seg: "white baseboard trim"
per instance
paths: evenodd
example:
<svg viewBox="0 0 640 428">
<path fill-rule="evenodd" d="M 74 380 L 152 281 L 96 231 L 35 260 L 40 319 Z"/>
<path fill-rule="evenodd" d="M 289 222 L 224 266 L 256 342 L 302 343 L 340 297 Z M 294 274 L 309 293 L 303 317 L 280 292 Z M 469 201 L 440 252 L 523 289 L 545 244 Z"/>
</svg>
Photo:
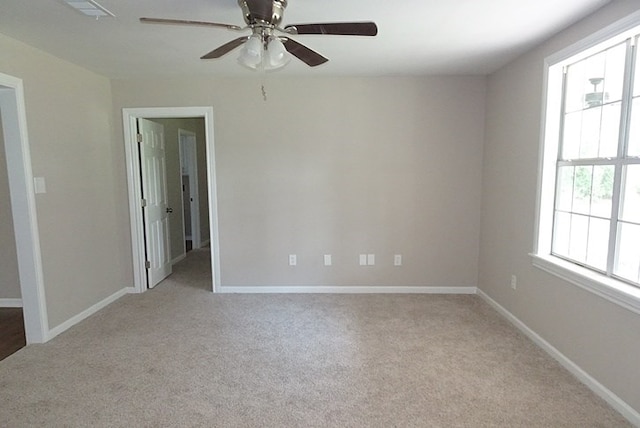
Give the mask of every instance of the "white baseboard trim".
<svg viewBox="0 0 640 428">
<path fill-rule="evenodd" d="M 171 264 L 174 265 L 179 262 L 185 259 L 186 257 L 186 253 L 184 253 L 174 258 L 171 262 Z"/>
<path fill-rule="evenodd" d="M 0 308 L 19 308 L 23 307 L 22 299 L 18 298 L 0 298 Z"/>
<path fill-rule="evenodd" d="M 477 287 L 440 287 L 418 286 L 221 286 L 216 290 L 221 293 L 253 293 L 257 294 L 264 293 L 314 293 L 337 294 L 476 294 Z"/>
<path fill-rule="evenodd" d="M 50 340 L 97 312 L 126 294 L 132 293 L 136 293 L 135 287 L 126 287 L 99 302 L 73 317 L 53 328 L 48 331 L 45 342 Z"/>
<path fill-rule="evenodd" d="M 476 293 L 517 328 L 551 356 L 597 395 L 603 399 L 635 426 L 640 426 L 640 413 L 599 382 L 580 367 L 520 320 L 514 315 L 480 289 Z"/>
<path fill-rule="evenodd" d="M 209 246 L 210 244 L 210 239 L 205 239 L 207 240 L 201 240 L 199 248 L 203 248 Z"/>
</svg>

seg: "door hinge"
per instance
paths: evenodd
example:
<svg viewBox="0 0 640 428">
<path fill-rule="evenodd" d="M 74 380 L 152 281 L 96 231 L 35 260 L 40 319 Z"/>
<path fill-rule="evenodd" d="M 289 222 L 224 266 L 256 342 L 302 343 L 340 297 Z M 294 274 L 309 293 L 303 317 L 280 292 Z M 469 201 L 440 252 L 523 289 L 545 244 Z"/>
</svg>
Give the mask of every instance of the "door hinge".
<svg viewBox="0 0 640 428">
<path fill-rule="evenodd" d="M 143 137 L 141 133 L 140 135 L 138 132 L 137 137 L 137 142 L 140 143 L 143 141 Z"/>
<path fill-rule="evenodd" d="M 141 199 L 141 205 L 142 207 L 146 207 L 147 205 L 147 200 L 145 199 Z"/>
<path fill-rule="evenodd" d="M 151 262 L 147 260 L 146 262 L 145 260 L 145 267 L 146 269 L 150 269 L 151 267 Z"/>
</svg>

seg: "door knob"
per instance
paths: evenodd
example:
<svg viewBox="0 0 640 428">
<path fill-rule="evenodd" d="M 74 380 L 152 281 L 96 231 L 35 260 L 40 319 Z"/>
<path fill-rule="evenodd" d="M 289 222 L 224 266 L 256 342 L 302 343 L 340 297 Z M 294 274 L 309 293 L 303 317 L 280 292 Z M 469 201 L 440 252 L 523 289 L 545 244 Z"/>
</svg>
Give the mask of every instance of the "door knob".
<svg viewBox="0 0 640 428">
<path fill-rule="evenodd" d="M 167 208 L 166 209 L 166 213 L 172 213 L 173 211 L 174 210 L 170 207 L 169 207 Z"/>
</svg>

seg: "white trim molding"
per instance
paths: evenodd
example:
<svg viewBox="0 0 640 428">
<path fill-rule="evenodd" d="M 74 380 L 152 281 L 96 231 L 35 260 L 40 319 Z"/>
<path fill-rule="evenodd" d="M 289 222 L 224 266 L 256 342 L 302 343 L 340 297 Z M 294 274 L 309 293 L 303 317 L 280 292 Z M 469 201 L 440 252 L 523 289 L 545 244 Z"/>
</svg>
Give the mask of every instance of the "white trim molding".
<svg viewBox="0 0 640 428">
<path fill-rule="evenodd" d="M 179 255 L 173 259 L 172 258 L 171 264 L 174 265 L 181 261 L 185 259 L 187 255 L 187 253 L 186 252 Z"/>
<path fill-rule="evenodd" d="M 574 264 L 552 256 L 544 256 L 531 254 L 533 266 L 583 289 L 591 292 L 605 299 L 637 314 L 640 314 L 640 288 L 630 285 L 618 280 L 610 278 Z"/>
<path fill-rule="evenodd" d="M 303 293 L 323 294 L 476 294 L 478 288 L 474 287 L 442 287 L 420 286 L 222 286 L 218 289 L 220 293 L 272 294 L 276 293 L 305 294 Z"/>
<path fill-rule="evenodd" d="M 0 298 L 0 308 L 22 308 L 23 304 L 22 299 L 18 298 Z"/>
<path fill-rule="evenodd" d="M 477 294 L 500 314 L 504 317 L 536 344 L 546 352 L 597 395 L 603 399 L 630 422 L 636 426 L 640 426 L 640 413 L 594 378 L 529 327 L 514 315 L 484 292 L 478 288 Z"/>
<path fill-rule="evenodd" d="M 55 327 L 49 330 L 46 340 L 48 341 L 69 329 L 110 304 L 127 294 L 136 293 L 135 287 L 126 287 L 88 308 L 87 309 Z"/>
<path fill-rule="evenodd" d="M 29 143 L 23 81 L 15 77 L 0 73 L 0 114 L 3 124 L 4 139 L 10 192 L 11 207 L 16 241 L 16 249 L 25 327 L 26 344 L 46 342 L 46 334 L 49 328 L 46 303 L 39 230 L 38 226 L 34 185 Z"/>
<path fill-rule="evenodd" d="M 620 41 L 629 36 L 626 32 L 632 29 L 640 24 L 640 11 L 637 11 L 615 22 L 561 50 L 547 57 L 545 61 L 550 64 L 558 63 L 583 51 L 584 58 L 594 53 L 589 50 L 595 47 L 601 42 L 618 37 Z"/>
<path fill-rule="evenodd" d="M 147 285 L 145 265 L 144 232 L 141 205 L 141 193 L 139 151 L 136 136 L 136 122 L 138 118 L 204 118 L 207 162 L 207 177 L 209 208 L 210 233 L 213 238 L 211 248 L 213 291 L 217 293 L 220 282 L 220 265 L 218 233 L 217 198 L 216 184 L 213 112 L 213 107 L 162 107 L 158 108 L 126 108 L 122 109 L 124 138 L 127 172 L 127 180 L 129 195 L 129 209 L 131 233 L 133 270 L 134 270 L 134 288 L 138 294 L 147 291 Z"/>
</svg>

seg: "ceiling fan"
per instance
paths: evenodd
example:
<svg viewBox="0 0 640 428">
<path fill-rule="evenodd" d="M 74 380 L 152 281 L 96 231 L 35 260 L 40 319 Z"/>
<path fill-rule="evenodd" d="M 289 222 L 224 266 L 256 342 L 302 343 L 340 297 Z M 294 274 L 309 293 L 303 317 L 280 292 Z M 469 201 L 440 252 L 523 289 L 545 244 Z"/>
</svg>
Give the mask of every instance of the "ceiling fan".
<svg viewBox="0 0 640 428">
<path fill-rule="evenodd" d="M 223 28 L 234 31 L 251 30 L 252 35 L 239 37 L 222 45 L 201 57 L 201 59 L 214 59 L 219 58 L 244 44 L 239 60 L 244 65 L 254 69 L 277 69 L 287 64 L 289 60 L 287 52 L 312 67 L 328 62 L 327 58 L 291 38 L 291 36 L 311 34 L 366 36 L 375 36 L 378 30 L 375 22 L 352 22 L 300 24 L 281 26 L 284 11 L 287 6 L 287 0 L 238 0 L 246 26 L 242 27 L 236 25 L 202 21 L 154 18 L 143 17 L 139 20 L 144 23 L 163 24 L 191 25 Z"/>
</svg>

